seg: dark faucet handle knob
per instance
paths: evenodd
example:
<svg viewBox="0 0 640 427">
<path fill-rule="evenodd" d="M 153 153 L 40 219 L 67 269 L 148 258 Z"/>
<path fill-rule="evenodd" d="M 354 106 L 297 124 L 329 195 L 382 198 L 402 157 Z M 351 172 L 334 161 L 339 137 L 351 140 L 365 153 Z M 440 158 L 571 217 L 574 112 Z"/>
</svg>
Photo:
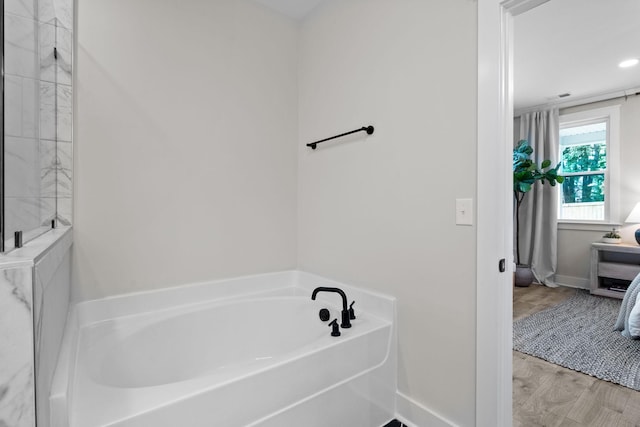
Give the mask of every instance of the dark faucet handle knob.
<svg viewBox="0 0 640 427">
<path fill-rule="evenodd" d="M 341 335 L 340 331 L 339 330 L 339 325 L 336 318 L 331 322 L 329 324 L 332 328 L 331 336 L 332 336 L 336 337 Z"/>
<path fill-rule="evenodd" d="M 350 304 L 349 309 L 349 316 L 351 320 L 356 319 L 356 316 L 354 311 L 353 306 L 355 303 L 355 301 L 354 301 Z"/>
<path fill-rule="evenodd" d="M 324 308 L 322 308 L 319 312 L 319 316 L 322 321 L 328 321 L 330 317 L 330 313 L 328 309 Z"/>
</svg>

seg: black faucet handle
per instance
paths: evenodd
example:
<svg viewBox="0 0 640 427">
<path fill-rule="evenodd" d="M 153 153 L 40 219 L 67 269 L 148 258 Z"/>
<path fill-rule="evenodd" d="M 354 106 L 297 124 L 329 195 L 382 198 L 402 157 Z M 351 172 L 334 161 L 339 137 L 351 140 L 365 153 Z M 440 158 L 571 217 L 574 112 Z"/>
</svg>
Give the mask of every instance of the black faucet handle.
<svg viewBox="0 0 640 427">
<path fill-rule="evenodd" d="M 331 336 L 335 336 L 336 337 L 341 335 L 340 331 L 339 330 L 339 325 L 337 321 L 337 318 L 335 318 L 331 323 L 330 321 L 329 326 L 333 328 L 332 329 Z"/>
<path fill-rule="evenodd" d="M 354 301 L 350 304 L 349 309 L 349 316 L 351 320 L 356 319 L 355 310 L 354 312 L 353 306 L 355 303 L 355 301 Z"/>
</svg>

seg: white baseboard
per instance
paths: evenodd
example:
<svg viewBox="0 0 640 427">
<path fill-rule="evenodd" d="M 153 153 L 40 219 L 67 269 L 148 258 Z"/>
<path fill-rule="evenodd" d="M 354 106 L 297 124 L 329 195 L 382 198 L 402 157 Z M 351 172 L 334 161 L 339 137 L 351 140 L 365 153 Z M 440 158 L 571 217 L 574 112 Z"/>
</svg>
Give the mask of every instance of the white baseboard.
<svg viewBox="0 0 640 427">
<path fill-rule="evenodd" d="M 447 420 L 443 417 L 407 396 L 397 390 L 396 395 L 396 419 L 409 427 L 457 427 L 455 424 Z"/>
<path fill-rule="evenodd" d="M 568 287 L 584 289 L 590 289 L 590 279 L 586 278 L 570 276 L 560 275 L 555 275 L 555 283 L 559 285 Z"/>
</svg>

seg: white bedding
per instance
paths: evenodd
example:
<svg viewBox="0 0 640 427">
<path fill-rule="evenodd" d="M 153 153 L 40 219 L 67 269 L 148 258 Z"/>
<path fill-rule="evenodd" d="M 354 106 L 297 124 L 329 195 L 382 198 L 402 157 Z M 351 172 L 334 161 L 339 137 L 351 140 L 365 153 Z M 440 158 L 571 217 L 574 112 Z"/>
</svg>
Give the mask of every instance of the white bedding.
<svg viewBox="0 0 640 427">
<path fill-rule="evenodd" d="M 640 339 L 640 274 L 634 278 L 634 279 L 628 288 L 623 299 L 618 318 L 615 325 L 615 330 L 621 331 L 622 335 L 634 339 Z"/>
<path fill-rule="evenodd" d="M 640 337 L 640 292 L 638 292 L 636 298 L 635 303 L 630 313 L 628 320 L 628 326 L 627 328 L 631 337 Z"/>
</svg>

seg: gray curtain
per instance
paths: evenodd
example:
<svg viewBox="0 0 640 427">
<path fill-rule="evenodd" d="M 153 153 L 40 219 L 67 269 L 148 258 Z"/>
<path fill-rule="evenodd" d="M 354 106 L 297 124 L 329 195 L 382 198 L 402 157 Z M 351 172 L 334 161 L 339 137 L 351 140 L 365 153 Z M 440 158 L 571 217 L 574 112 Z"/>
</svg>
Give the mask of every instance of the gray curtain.
<svg viewBox="0 0 640 427">
<path fill-rule="evenodd" d="M 552 187 L 548 183 L 542 184 L 538 182 L 526 196 L 521 207 L 520 230 L 520 248 L 521 262 L 530 265 L 538 282 L 555 288 L 555 275 L 557 263 L 557 226 L 559 186 Z M 524 114 L 520 116 L 520 126 L 519 139 L 526 139 L 534 150 L 532 157 L 539 166 L 543 160 L 549 159 L 554 167 L 558 163 L 559 151 L 559 115 L 557 107 L 549 110 Z"/>
</svg>

